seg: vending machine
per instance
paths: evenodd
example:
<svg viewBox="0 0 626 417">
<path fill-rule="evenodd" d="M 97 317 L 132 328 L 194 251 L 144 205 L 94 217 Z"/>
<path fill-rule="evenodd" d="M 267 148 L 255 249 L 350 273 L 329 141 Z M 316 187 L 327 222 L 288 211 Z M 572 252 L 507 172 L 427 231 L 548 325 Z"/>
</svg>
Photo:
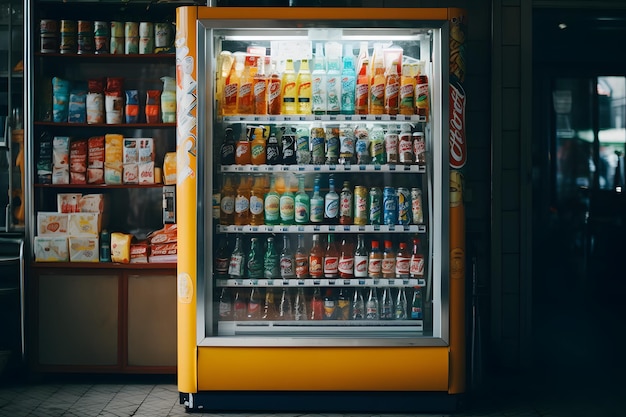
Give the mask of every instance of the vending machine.
<svg viewBox="0 0 626 417">
<path fill-rule="evenodd" d="M 460 170 L 465 162 L 464 109 L 464 11 L 455 8 L 249 8 L 181 7 L 177 9 L 176 64 L 177 71 L 178 349 L 178 385 L 181 401 L 188 410 L 277 411 L 336 411 L 400 412 L 453 409 L 465 389 L 465 327 L 464 224 Z"/>
</svg>

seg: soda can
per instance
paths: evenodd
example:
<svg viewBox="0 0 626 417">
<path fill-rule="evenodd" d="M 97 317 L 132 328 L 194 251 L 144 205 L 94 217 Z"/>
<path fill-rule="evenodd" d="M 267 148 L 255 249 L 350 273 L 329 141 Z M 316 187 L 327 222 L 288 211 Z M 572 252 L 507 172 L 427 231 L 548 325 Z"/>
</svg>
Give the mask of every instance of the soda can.
<svg viewBox="0 0 626 417">
<path fill-rule="evenodd" d="M 421 189 L 415 187 L 411 189 L 411 201 L 412 223 L 415 224 L 423 224 L 424 221 L 423 216 L 422 193 Z"/>
<path fill-rule="evenodd" d="M 411 195 L 408 189 L 409 188 L 399 187 L 396 192 L 397 197 L 398 217 L 398 225 L 409 225 L 411 222 L 411 208 L 412 210 L 411 201 Z"/>
<path fill-rule="evenodd" d="M 353 221 L 355 225 L 366 225 L 368 221 L 367 201 L 368 197 L 367 189 L 363 186 L 355 186 L 354 193 L 354 219 Z"/>
<path fill-rule="evenodd" d="M 398 222 L 398 208 L 397 197 L 394 188 L 389 186 L 385 186 L 383 193 L 383 221 L 385 225 L 396 225 Z"/>
<path fill-rule="evenodd" d="M 374 225 L 380 225 L 382 221 L 382 193 L 378 187 L 372 187 L 369 191 L 369 215 L 368 220 L 369 224 Z"/>
</svg>

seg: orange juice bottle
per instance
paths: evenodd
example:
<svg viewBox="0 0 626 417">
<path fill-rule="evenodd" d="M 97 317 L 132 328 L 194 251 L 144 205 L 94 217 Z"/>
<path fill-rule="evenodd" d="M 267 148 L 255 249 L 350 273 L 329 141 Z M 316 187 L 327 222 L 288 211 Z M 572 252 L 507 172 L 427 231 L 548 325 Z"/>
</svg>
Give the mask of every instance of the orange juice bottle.
<svg viewBox="0 0 626 417">
<path fill-rule="evenodd" d="M 285 69 L 282 75 L 281 84 L 281 90 L 282 102 L 281 113 L 291 115 L 297 113 L 296 98 L 297 100 L 296 80 L 297 76 L 294 69 L 293 59 L 287 59 Z"/>
<path fill-rule="evenodd" d="M 253 77 L 251 73 L 251 68 L 249 64 L 248 60 L 246 60 L 246 65 L 244 65 L 240 78 L 240 82 L 239 87 L 237 98 L 237 114 L 253 114 Z"/>
<path fill-rule="evenodd" d="M 222 107 L 224 115 L 232 115 L 237 113 L 237 100 L 239 92 L 241 70 L 243 69 L 243 63 L 241 59 L 241 55 L 235 55 L 235 59 L 232 65 L 229 73 L 224 82 L 223 98 L 223 105 Z"/>
<path fill-rule="evenodd" d="M 375 57 L 370 86 L 370 114 L 384 114 L 385 106 L 384 107 L 385 83 L 385 77 L 383 61 L 381 56 Z"/>
<path fill-rule="evenodd" d="M 254 76 L 252 89 L 254 108 L 254 114 L 267 114 L 268 110 L 267 81 L 267 77 L 265 73 L 265 57 L 259 57 L 257 61 L 256 72 Z"/>
<path fill-rule="evenodd" d="M 361 65 L 357 78 L 355 98 L 355 114 L 367 114 L 369 110 L 368 106 L 369 100 L 369 58 L 364 58 Z"/>
<path fill-rule="evenodd" d="M 251 163 L 254 165 L 261 165 L 266 163 L 266 143 L 264 135 L 264 129 L 263 125 L 258 127 L 254 128 L 253 135 L 251 143 Z"/>
<path fill-rule="evenodd" d="M 394 61 L 389 68 L 385 81 L 385 89 L 384 100 L 385 114 L 394 115 L 398 115 L 399 104 L 400 77 L 397 72 L 397 63 L 398 62 Z"/>
<path fill-rule="evenodd" d="M 281 100 L 281 79 L 279 74 L 276 68 L 276 65 L 273 61 L 271 72 L 268 78 L 268 83 L 267 87 L 268 93 L 268 114 L 275 115 L 281 114 L 282 103 Z"/>
<path fill-rule="evenodd" d="M 265 178 L 261 175 L 256 175 L 254 178 L 254 182 L 250 194 L 250 218 L 249 225 L 264 225 L 264 205 L 265 183 Z"/>
<path fill-rule="evenodd" d="M 246 225 L 249 223 L 250 213 L 249 209 L 250 195 L 250 187 L 249 178 L 246 176 L 241 176 L 235 199 L 234 216 L 234 221 L 235 225 Z"/>
</svg>

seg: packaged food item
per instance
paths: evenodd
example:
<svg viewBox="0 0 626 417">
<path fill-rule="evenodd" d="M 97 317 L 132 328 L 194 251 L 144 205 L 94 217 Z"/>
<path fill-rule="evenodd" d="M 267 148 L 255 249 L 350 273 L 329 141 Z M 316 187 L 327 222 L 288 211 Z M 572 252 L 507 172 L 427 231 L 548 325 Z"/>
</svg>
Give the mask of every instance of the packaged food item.
<svg viewBox="0 0 626 417">
<path fill-rule="evenodd" d="M 47 131 L 41 134 L 38 142 L 39 146 L 39 152 L 36 166 L 37 174 L 37 180 L 39 184 L 52 184 L 52 166 L 53 144 L 53 138 Z"/>
<path fill-rule="evenodd" d="M 65 213 L 51 212 L 37 212 L 37 235 L 41 236 L 48 235 L 66 235 L 68 231 L 68 222 L 69 214 Z"/>
<path fill-rule="evenodd" d="M 139 184 L 139 169 L 137 163 L 124 163 L 123 166 L 123 173 L 122 182 L 125 184 Z"/>
<path fill-rule="evenodd" d="M 131 243 L 130 252 L 130 263 L 147 263 L 149 254 L 149 244 L 144 241 L 141 242 Z"/>
<path fill-rule="evenodd" d="M 123 161 L 125 164 L 132 163 L 136 163 L 139 161 L 138 152 L 138 144 L 137 139 L 133 138 L 123 138 Z"/>
<path fill-rule="evenodd" d="M 100 213 L 86 213 L 81 212 L 77 213 L 72 213 L 68 214 L 68 234 L 71 236 L 78 236 L 91 235 L 98 236 L 100 232 L 101 218 Z"/>
<path fill-rule="evenodd" d="M 87 194 L 81 196 L 78 201 L 78 211 L 84 213 L 98 213 L 102 214 L 104 211 L 105 202 L 105 198 L 103 194 Z"/>
<path fill-rule="evenodd" d="M 123 136 L 119 134 L 105 134 L 105 163 L 123 163 Z"/>
<path fill-rule="evenodd" d="M 69 155 L 70 137 L 55 136 L 53 140 L 52 147 L 52 184 L 69 184 Z"/>
<path fill-rule="evenodd" d="M 86 98 L 86 102 L 87 124 L 97 124 L 104 123 L 105 119 L 104 113 L 105 109 L 104 96 L 104 80 L 100 78 L 88 80 L 88 92 Z"/>
<path fill-rule="evenodd" d="M 139 184 L 153 184 L 157 182 L 156 177 L 156 170 L 154 166 L 154 162 L 149 162 L 145 163 L 141 163 L 137 164 L 138 170 L 138 180 Z"/>
<path fill-rule="evenodd" d="M 149 162 L 154 162 L 155 156 L 154 146 L 154 142 L 153 138 L 138 138 L 137 140 L 139 145 L 138 154 L 138 162 L 142 163 Z"/>
<path fill-rule="evenodd" d="M 113 232 L 111 235 L 111 262 L 130 263 L 130 247 L 133 236 L 134 235 L 117 232 Z"/>
<path fill-rule="evenodd" d="M 99 240 L 97 236 L 94 237 L 90 236 L 69 236 L 69 258 L 70 262 L 99 262 Z"/>
<path fill-rule="evenodd" d="M 160 121 L 159 113 L 160 109 L 160 99 L 161 91 L 157 90 L 148 90 L 147 92 L 145 109 L 146 123 L 159 123 Z"/>
<path fill-rule="evenodd" d="M 79 202 L 82 196 L 80 193 L 58 193 L 57 196 L 57 211 L 61 213 L 74 213 L 80 211 Z"/>
<path fill-rule="evenodd" d="M 53 122 L 67 122 L 68 117 L 70 86 L 70 81 L 62 79 L 58 77 L 54 77 L 52 80 L 53 100 Z"/>
<path fill-rule="evenodd" d="M 161 95 L 161 101 L 162 123 L 174 123 L 176 120 L 176 85 L 174 77 L 162 77 L 161 80 L 163 83 L 163 91 Z"/>
<path fill-rule="evenodd" d="M 168 152 L 165 156 L 163 166 L 163 175 L 164 179 L 163 180 L 165 185 L 172 185 L 176 184 L 176 163 L 177 165 L 176 156 L 176 152 Z"/>
<path fill-rule="evenodd" d="M 139 107 L 138 90 L 126 90 L 125 93 L 126 97 L 125 114 L 125 119 L 126 123 L 137 123 L 139 119 L 138 117 L 139 113 Z"/>
<path fill-rule="evenodd" d="M 81 139 L 71 141 L 70 146 L 70 184 L 86 184 L 87 160 L 87 140 Z"/>
<path fill-rule="evenodd" d="M 67 262 L 69 259 L 68 244 L 68 238 L 65 236 L 36 236 L 34 239 L 34 246 L 35 262 Z"/>
<path fill-rule="evenodd" d="M 107 90 L 105 93 L 105 119 L 107 124 L 118 124 L 122 123 L 123 109 L 123 104 L 124 102 L 122 92 L 113 90 Z"/>
<path fill-rule="evenodd" d="M 104 183 L 112 185 L 118 185 L 122 184 L 123 168 L 123 162 L 105 162 L 104 171 Z"/>
<path fill-rule="evenodd" d="M 105 149 L 105 140 L 104 136 L 96 136 L 88 139 L 87 177 L 87 182 L 90 184 L 100 184 L 104 183 L 104 171 Z"/>
<path fill-rule="evenodd" d="M 177 240 L 177 224 L 166 224 L 163 228 L 152 232 L 148 236 L 149 242 L 151 245 L 176 242 Z"/>
<path fill-rule="evenodd" d="M 86 101 L 87 91 L 83 89 L 73 89 L 70 93 L 69 99 L 68 112 L 68 123 L 86 123 Z"/>
</svg>

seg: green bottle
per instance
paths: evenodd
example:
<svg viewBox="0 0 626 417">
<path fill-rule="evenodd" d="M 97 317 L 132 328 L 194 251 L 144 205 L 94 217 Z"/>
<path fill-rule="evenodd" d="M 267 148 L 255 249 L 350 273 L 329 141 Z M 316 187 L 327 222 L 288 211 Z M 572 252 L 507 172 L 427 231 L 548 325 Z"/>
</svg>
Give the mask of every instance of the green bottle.
<svg viewBox="0 0 626 417">
<path fill-rule="evenodd" d="M 279 224 L 280 220 L 280 196 L 276 190 L 275 185 L 275 176 L 272 175 L 270 181 L 270 188 L 264 199 L 264 216 L 266 225 L 275 225 Z"/>
<path fill-rule="evenodd" d="M 294 224 L 295 218 L 295 198 L 293 192 L 288 188 L 286 188 L 285 192 L 280 196 L 279 205 L 280 225 L 290 225 Z"/>
<path fill-rule="evenodd" d="M 248 276 L 249 278 L 254 279 L 262 278 L 264 273 L 264 262 L 262 250 L 259 241 L 257 237 L 251 237 L 251 246 L 248 260 L 247 264 Z"/>
<path fill-rule="evenodd" d="M 274 243 L 274 237 L 267 237 L 267 246 L 264 258 L 264 277 L 270 279 L 279 279 L 280 277 L 279 260 Z"/>
<path fill-rule="evenodd" d="M 309 222 L 310 212 L 310 199 L 308 195 L 305 191 L 304 184 L 304 176 L 300 176 L 298 179 L 299 184 L 298 191 L 295 197 L 295 224 L 306 224 Z"/>
</svg>

